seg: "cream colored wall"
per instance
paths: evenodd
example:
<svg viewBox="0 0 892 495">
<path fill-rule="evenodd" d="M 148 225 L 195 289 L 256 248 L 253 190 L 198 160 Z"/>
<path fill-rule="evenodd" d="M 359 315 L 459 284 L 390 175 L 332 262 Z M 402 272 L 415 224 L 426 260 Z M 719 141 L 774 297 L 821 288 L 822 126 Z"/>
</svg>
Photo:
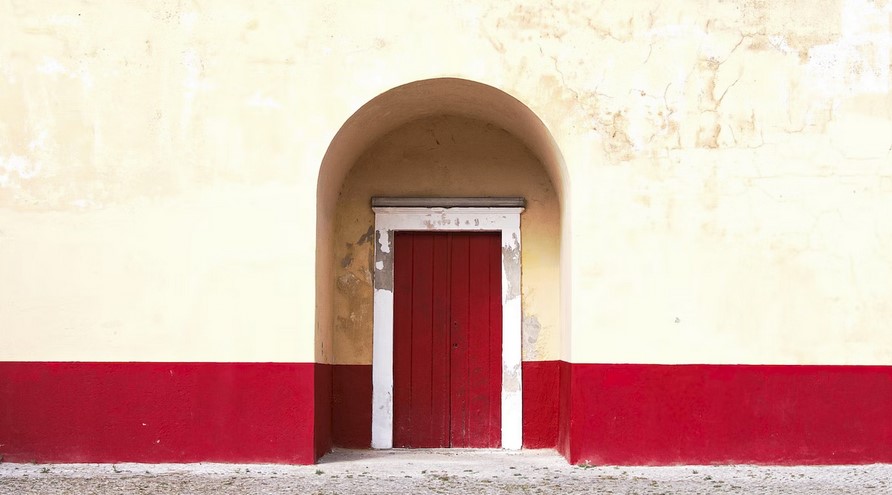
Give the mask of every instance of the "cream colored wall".
<svg viewBox="0 0 892 495">
<path fill-rule="evenodd" d="M 333 305 L 324 289 L 316 300 L 316 178 L 328 145 L 349 116 L 376 95 L 407 82 L 446 76 L 480 81 L 514 95 L 541 118 L 563 154 L 567 182 L 562 185 L 565 270 L 562 358 L 578 362 L 652 362 L 891 364 L 892 360 L 892 257 L 892 202 L 889 2 L 862 0 L 811 2 L 610 1 L 601 3 L 470 1 L 392 2 L 7 2 L 0 5 L 0 282 L 0 359 L 229 360 L 330 360 L 331 318 L 314 310 Z M 334 212 L 319 212 L 324 233 Z"/>
<path fill-rule="evenodd" d="M 559 355 L 560 327 L 559 323 L 560 215 L 558 200 L 551 182 L 539 162 L 522 143 L 506 131 L 489 123 L 457 116 L 443 115 L 413 121 L 387 134 L 365 152 L 352 168 L 341 189 L 336 216 L 334 272 L 336 276 L 334 362 L 341 364 L 370 364 L 372 358 L 374 219 L 370 201 L 372 196 L 523 196 L 527 201 L 527 206 L 521 217 L 522 266 L 523 355 L 526 360 L 558 359 Z"/>
<path fill-rule="evenodd" d="M 589 122 L 579 139 L 561 143 L 570 172 L 573 265 L 572 336 L 564 355 L 577 362 L 648 362 L 892 364 L 892 336 L 888 324 L 892 313 L 892 221 L 886 212 L 892 211 L 892 99 L 890 95 L 890 2 L 843 1 L 815 3 L 665 3 L 656 11 L 610 10 L 609 35 L 577 29 L 551 46 L 570 92 L 567 98 L 580 101 L 569 120 Z M 578 47 L 592 41 L 586 58 L 565 51 L 572 39 Z M 581 65 L 582 60 L 597 61 L 598 68 Z"/>
</svg>

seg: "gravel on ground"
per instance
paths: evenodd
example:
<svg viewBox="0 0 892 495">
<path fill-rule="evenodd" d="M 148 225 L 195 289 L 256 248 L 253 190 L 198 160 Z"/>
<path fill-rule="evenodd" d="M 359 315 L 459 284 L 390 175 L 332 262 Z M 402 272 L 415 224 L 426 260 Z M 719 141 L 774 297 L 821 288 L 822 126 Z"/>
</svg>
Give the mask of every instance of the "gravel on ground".
<svg viewBox="0 0 892 495">
<path fill-rule="evenodd" d="M 163 495 L 286 494 L 475 494 L 635 494 L 642 495 L 673 494 L 859 494 L 892 494 L 892 465 L 771 467 L 749 465 L 645 467 L 570 465 L 553 450 L 525 450 L 516 452 L 493 450 L 347 450 L 337 449 L 312 466 L 253 464 L 10 464 L 0 463 L 0 494 L 159 494 Z"/>
</svg>

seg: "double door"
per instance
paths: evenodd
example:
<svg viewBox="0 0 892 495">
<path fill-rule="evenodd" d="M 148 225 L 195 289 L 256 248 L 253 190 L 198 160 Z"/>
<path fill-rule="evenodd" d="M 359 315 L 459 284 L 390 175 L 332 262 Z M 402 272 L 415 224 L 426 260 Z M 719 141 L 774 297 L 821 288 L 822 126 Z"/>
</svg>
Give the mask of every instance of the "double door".
<svg viewBox="0 0 892 495">
<path fill-rule="evenodd" d="M 501 242 L 499 232 L 396 232 L 394 240 L 394 348 L 393 446 L 409 448 L 464 447 L 499 447 L 501 440 L 501 399 L 502 323 L 501 287 Z"/>
</svg>

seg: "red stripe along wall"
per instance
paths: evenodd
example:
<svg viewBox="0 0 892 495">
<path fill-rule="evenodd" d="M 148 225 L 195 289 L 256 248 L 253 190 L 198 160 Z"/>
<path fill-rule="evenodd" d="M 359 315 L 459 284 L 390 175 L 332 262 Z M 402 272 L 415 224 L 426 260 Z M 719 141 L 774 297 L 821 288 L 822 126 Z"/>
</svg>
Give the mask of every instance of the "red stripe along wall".
<svg viewBox="0 0 892 495">
<path fill-rule="evenodd" d="M 369 448 L 371 421 L 371 366 L 253 363 L 114 363 L 4 362 L 0 364 L 0 452 L 5 462 L 194 462 L 198 461 L 311 463 L 329 448 L 329 419 L 331 442 L 336 446 Z M 600 365 L 553 362 L 524 362 L 524 447 L 529 448 L 555 447 L 573 463 L 610 464 L 748 463 L 769 464 L 832 464 L 892 462 L 892 368 L 883 366 L 683 365 Z M 329 372 L 331 381 L 330 410 L 327 389 Z"/>
</svg>

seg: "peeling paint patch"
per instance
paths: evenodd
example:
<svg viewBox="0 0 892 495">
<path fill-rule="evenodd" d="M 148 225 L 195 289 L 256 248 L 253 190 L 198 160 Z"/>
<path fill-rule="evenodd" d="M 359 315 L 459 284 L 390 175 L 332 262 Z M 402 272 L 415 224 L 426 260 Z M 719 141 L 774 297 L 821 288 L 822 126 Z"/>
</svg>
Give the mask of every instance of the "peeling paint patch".
<svg viewBox="0 0 892 495">
<path fill-rule="evenodd" d="M 522 332 L 525 344 L 534 345 L 538 342 L 540 332 L 542 327 L 536 315 L 527 315 L 523 317 L 522 328 Z"/>
<path fill-rule="evenodd" d="M 390 247 L 390 231 L 384 231 L 376 231 L 377 240 L 376 244 L 374 280 L 374 286 L 376 290 L 380 289 L 393 292 L 393 256 Z"/>
<path fill-rule="evenodd" d="M 523 360 L 529 361 L 533 361 L 542 359 L 542 351 L 543 343 L 540 342 L 540 336 L 542 336 L 542 325 L 538 317 L 533 314 L 528 314 L 523 317 L 522 324 L 522 329 L 521 342 Z M 544 335 L 548 336 L 547 331 Z"/>
<path fill-rule="evenodd" d="M 502 379 L 503 383 L 502 392 L 503 394 L 508 393 L 521 392 L 520 371 L 520 365 L 506 366 L 503 365 L 503 370 Z"/>
<path fill-rule="evenodd" d="M 516 234 L 512 234 L 512 240 L 510 244 L 502 246 L 502 253 L 503 263 L 506 273 L 506 282 L 505 301 L 519 297 L 521 292 L 520 254 L 520 244 Z"/>
<path fill-rule="evenodd" d="M 844 7 L 841 26 L 842 34 L 841 38 L 835 42 L 811 47 L 808 51 L 807 72 L 810 76 L 815 87 L 824 91 L 826 95 L 867 93 L 882 94 L 888 92 L 890 79 L 890 49 L 892 49 L 892 34 L 886 21 L 892 9 L 892 4 L 881 6 L 876 3 L 865 0 L 847 0 Z"/>
<path fill-rule="evenodd" d="M 377 242 L 376 243 L 376 250 L 382 253 L 391 253 L 390 244 L 391 231 L 385 230 L 375 232 Z"/>
</svg>

